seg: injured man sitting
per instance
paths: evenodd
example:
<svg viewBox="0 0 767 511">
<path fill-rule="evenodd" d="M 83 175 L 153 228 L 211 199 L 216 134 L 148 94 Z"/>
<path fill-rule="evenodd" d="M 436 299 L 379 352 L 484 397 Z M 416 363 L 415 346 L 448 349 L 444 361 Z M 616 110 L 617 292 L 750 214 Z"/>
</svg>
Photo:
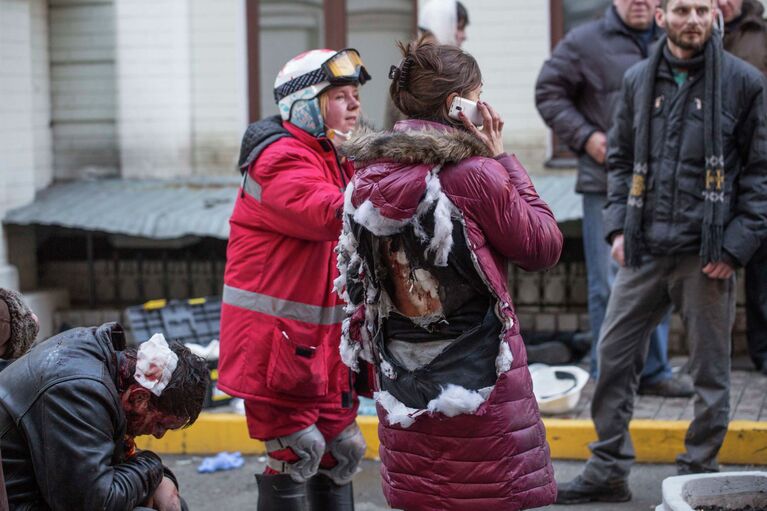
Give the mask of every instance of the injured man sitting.
<svg viewBox="0 0 767 511">
<path fill-rule="evenodd" d="M 192 424 L 200 413 L 210 377 L 205 362 L 177 341 L 168 342 L 158 333 L 138 347 L 126 348 L 123 330 L 117 323 L 108 323 L 99 327 L 71 329 L 37 344 L 0 373 L 0 451 L 10 510 L 183 510 L 187 507 L 179 496 L 177 481 L 154 452 L 135 449 L 134 437 L 141 435 L 152 435 L 159 439 L 168 430 L 178 429 Z"/>
</svg>

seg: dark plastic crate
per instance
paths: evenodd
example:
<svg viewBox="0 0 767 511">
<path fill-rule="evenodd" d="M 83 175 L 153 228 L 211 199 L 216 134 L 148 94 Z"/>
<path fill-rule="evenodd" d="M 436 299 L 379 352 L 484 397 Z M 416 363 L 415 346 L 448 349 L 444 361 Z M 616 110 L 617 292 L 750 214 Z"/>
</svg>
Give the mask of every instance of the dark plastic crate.
<svg viewBox="0 0 767 511">
<path fill-rule="evenodd" d="M 220 328 L 221 297 L 204 297 L 185 300 L 153 300 L 141 305 L 126 308 L 125 315 L 129 341 L 135 344 L 143 343 L 156 333 L 161 333 L 169 340 L 177 340 L 185 343 L 193 343 L 205 346 L 211 341 L 219 338 Z M 216 384 L 218 380 L 217 360 L 208 361 L 211 381 L 204 404 L 205 408 L 228 405 L 232 398 L 218 390 Z"/>
</svg>

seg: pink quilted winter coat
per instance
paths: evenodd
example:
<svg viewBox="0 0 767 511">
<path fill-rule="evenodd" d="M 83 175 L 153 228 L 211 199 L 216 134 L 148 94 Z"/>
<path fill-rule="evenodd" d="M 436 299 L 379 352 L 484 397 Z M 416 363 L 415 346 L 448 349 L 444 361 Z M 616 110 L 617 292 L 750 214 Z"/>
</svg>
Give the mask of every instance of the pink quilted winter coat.
<svg viewBox="0 0 767 511">
<path fill-rule="evenodd" d="M 340 277 L 336 288 L 350 302 L 341 345 L 342 360 L 355 370 L 363 367 L 360 358 L 376 365 L 378 382 L 387 376 L 372 340 L 379 329 L 384 303 L 371 277 L 373 269 L 366 267 L 350 224 L 362 224 L 377 236 L 389 234 L 412 222 L 427 208 L 419 207 L 423 202 L 447 197 L 452 219 L 460 219 L 474 265 L 493 297 L 495 313 L 503 326 L 499 340 L 499 354 L 496 360 L 497 381 L 473 412 L 450 416 L 438 411 L 403 409 L 404 405 L 379 392 L 377 398 L 383 491 L 391 507 L 408 510 L 520 510 L 548 505 L 555 500 L 556 488 L 545 431 L 535 400 L 524 347 L 507 283 L 507 266 L 509 262 L 528 270 L 542 270 L 557 264 L 563 240 L 552 212 L 537 194 L 524 168 L 512 154 L 490 158 L 484 145 L 471 135 L 436 123 L 410 120 L 397 123 L 392 132 L 362 134 L 341 149 L 356 164 L 357 172 L 346 193 L 344 229 L 338 246 Z M 355 280 L 365 288 L 361 296 L 350 289 Z"/>
</svg>

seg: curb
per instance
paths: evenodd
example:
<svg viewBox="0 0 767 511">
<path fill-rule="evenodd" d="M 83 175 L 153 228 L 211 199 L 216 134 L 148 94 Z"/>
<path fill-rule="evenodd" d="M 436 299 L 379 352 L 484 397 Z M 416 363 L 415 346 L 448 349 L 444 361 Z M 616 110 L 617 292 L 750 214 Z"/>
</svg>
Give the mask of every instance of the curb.
<svg viewBox="0 0 767 511">
<path fill-rule="evenodd" d="M 186 429 L 168 432 L 161 440 L 148 436 L 137 438 L 137 447 L 163 454 L 213 454 L 223 451 L 238 451 L 244 454 L 264 454 L 264 443 L 249 438 L 244 417 L 236 414 L 220 413 L 202 413 L 194 425 Z M 689 422 L 683 421 L 633 420 L 630 427 L 638 462 L 659 463 L 673 463 L 677 455 L 684 451 L 684 438 Z M 731 421 L 718 461 L 730 464 L 767 465 L 767 422 L 745 421 Z M 588 444 L 597 438 L 593 424 L 590 420 L 544 418 L 552 459 L 586 460 L 589 455 Z M 357 421 L 367 442 L 366 459 L 378 459 L 378 417 L 360 416 Z"/>
</svg>

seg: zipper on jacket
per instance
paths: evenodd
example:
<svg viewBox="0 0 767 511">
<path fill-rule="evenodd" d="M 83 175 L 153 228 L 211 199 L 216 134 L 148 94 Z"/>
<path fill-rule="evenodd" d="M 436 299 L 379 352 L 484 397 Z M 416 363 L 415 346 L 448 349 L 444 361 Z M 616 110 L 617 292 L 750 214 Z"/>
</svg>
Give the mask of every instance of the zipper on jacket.
<svg viewBox="0 0 767 511">
<path fill-rule="evenodd" d="M 333 143 L 329 139 L 325 138 L 318 138 L 318 140 L 324 149 L 325 147 L 327 151 L 332 151 L 336 162 L 339 173 L 341 179 L 342 185 L 341 191 L 344 192 L 348 184 L 347 180 L 345 175 L 336 149 Z"/>
</svg>

